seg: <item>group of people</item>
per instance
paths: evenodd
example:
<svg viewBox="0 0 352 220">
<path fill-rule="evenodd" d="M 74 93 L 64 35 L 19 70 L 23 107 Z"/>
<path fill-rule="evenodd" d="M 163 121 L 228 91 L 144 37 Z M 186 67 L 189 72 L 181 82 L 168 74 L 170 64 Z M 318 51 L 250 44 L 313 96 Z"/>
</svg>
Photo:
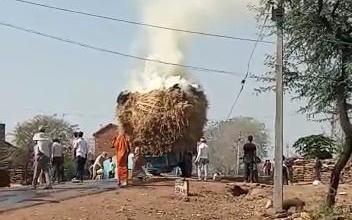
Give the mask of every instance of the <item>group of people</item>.
<svg viewBox="0 0 352 220">
<path fill-rule="evenodd" d="M 64 181 L 64 155 L 65 147 L 60 143 L 60 139 L 56 138 L 51 140 L 46 132 L 46 128 L 44 126 L 40 126 L 37 133 L 33 137 L 34 145 L 33 149 L 34 155 L 32 188 L 36 189 L 39 181 L 44 177 L 45 186 L 44 189 L 52 189 L 52 182 L 56 180 L 60 183 L 60 182 Z M 75 161 L 76 161 L 76 174 L 74 180 L 76 182 L 82 182 L 84 177 L 84 170 L 88 155 L 88 145 L 87 141 L 83 137 L 83 132 L 75 132 L 73 144 Z M 52 165 L 54 169 L 53 176 L 49 172 Z"/>
<path fill-rule="evenodd" d="M 257 164 L 261 162 L 259 158 L 256 154 L 256 146 L 253 142 L 253 136 L 249 136 L 248 141 L 243 147 L 244 154 L 243 159 L 245 175 L 245 182 L 258 182 L 258 173 Z M 201 138 L 198 144 L 197 151 L 197 156 L 195 160 L 195 164 L 197 165 L 197 172 L 199 180 L 207 180 L 208 173 L 209 155 L 209 148 L 205 138 Z M 271 171 L 271 165 L 270 160 L 266 160 L 263 167 L 266 175 L 270 175 Z M 204 170 L 204 177 L 202 174 Z"/>
<path fill-rule="evenodd" d="M 44 177 L 45 186 L 44 189 L 52 189 L 52 182 L 56 180 L 60 183 L 64 180 L 64 155 L 65 147 L 61 144 L 59 139 L 55 139 L 51 140 L 46 132 L 45 127 L 41 126 L 33 137 L 34 145 L 33 149 L 34 153 L 33 172 L 33 178 L 32 185 L 33 189 L 37 189 L 38 182 L 41 182 L 42 177 Z M 113 162 L 112 157 L 108 158 L 106 152 L 101 153 L 95 160 L 93 164 L 88 168 L 91 179 L 96 179 L 101 178 L 104 172 L 104 161 L 110 159 L 110 168 L 108 174 L 109 178 L 117 178 L 119 187 L 127 186 L 128 174 L 128 159 L 131 152 L 131 147 L 130 142 L 124 131 L 120 131 L 113 141 L 112 144 L 116 151 L 116 162 L 118 163 Z M 89 149 L 88 142 L 83 138 L 84 132 L 73 132 L 74 139 L 72 145 L 74 158 L 76 165 L 75 177 L 71 181 L 75 183 L 82 183 L 85 177 L 85 173 L 88 156 L 88 151 Z M 140 148 L 136 147 L 133 153 L 133 163 L 132 176 L 138 178 L 145 178 L 145 172 L 143 168 L 144 164 L 144 159 Z M 50 174 L 50 168 L 53 167 L 54 169 L 53 175 Z"/>
<path fill-rule="evenodd" d="M 243 149 L 244 153 L 243 159 L 244 167 L 245 175 L 244 173 L 245 181 L 248 182 L 258 182 L 258 177 L 257 164 L 260 163 L 260 159 L 256 156 L 256 146 L 253 142 L 253 136 L 249 136 L 248 138 L 248 142 L 244 145 Z M 283 172 L 283 184 L 288 186 L 289 182 L 292 182 L 293 172 L 293 160 L 291 159 L 285 158 L 283 155 Z M 270 160 L 266 160 L 263 165 L 263 171 L 266 176 L 272 176 L 272 164 Z"/>
<path fill-rule="evenodd" d="M 40 130 L 33 136 L 33 140 L 35 144 L 33 148 L 34 154 L 33 173 L 33 177 L 32 186 L 35 190 L 37 188 L 38 180 L 44 177 L 45 179 L 45 189 L 51 189 L 52 187 L 51 182 L 56 179 L 59 182 L 63 181 L 64 171 L 63 165 L 64 163 L 64 148 L 61 143 L 59 139 L 55 139 L 51 140 L 48 136 L 45 131 L 46 131 L 45 127 L 41 126 L 38 130 Z M 51 176 L 49 171 L 52 164 L 54 168 L 54 172 L 52 176 Z"/>
<path fill-rule="evenodd" d="M 257 182 L 258 180 L 257 169 L 257 165 L 260 161 L 256 154 L 256 146 L 253 142 L 253 136 L 249 136 L 248 141 L 243 147 L 244 154 L 243 159 L 245 175 L 245 182 Z M 197 151 L 197 156 L 195 160 L 195 164 L 197 165 L 197 172 L 199 180 L 207 180 L 208 173 L 209 155 L 209 148 L 205 138 L 201 138 L 198 144 Z M 270 173 L 271 167 L 269 169 L 268 161 L 266 161 L 265 170 L 266 168 L 266 173 Z M 204 170 L 204 177 L 202 174 Z"/>
<path fill-rule="evenodd" d="M 33 140 L 35 142 L 34 151 L 34 160 L 33 169 L 34 173 L 32 185 L 34 189 L 37 187 L 39 177 L 45 176 L 45 189 L 52 189 L 52 181 L 57 180 L 59 183 L 64 180 L 64 148 L 59 139 L 50 140 L 44 127 L 40 127 L 39 132 L 34 135 Z M 110 159 L 110 168 L 108 174 L 109 178 L 117 178 L 119 187 L 125 187 L 129 178 L 128 159 L 131 152 L 131 147 L 129 139 L 123 130 L 113 139 L 112 144 L 116 151 L 116 163 L 104 152 L 100 154 L 89 168 L 90 176 L 93 180 L 101 178 L 104 172 L 104 161 Z M 72 182 L 83 182 L 85 174 L 85 169 L 88 156 L 88 143 L 83 137 L 83 132 L 74 132 L 73 151 L 76 167 L 76 172 Z M 256 146 L 253 142 L 253 136 L 249 135 L 247 143 L 243 147 L 244 178 L 246 182 L 258 182 L 258 170 L 257 165 L 260 161 L 256 154 L 257 150 Z M 208 175 L 209 153 L 209 148 L 205 138 L 201 138 L 197 146 L 197 155 L 194 162 L 197 166 L 198 180 L 207 180 Z M 132 177 L 144 178 L 146 174 L 144 170 L 145 161 L 140 148 L 136 147 L 134 151 L 133 162 Z M 285 162 L 283 168 L 284 183 L 288 182 L 290 174 L 289 164 L 285 158 L 283 158 Z M 271 176 L 272 168 L 270 160 L 264 161 L 263 170 L 266 176 Z M 51 177 L 49 171 L 52 164 L 54 171 Z"/>
</svg>

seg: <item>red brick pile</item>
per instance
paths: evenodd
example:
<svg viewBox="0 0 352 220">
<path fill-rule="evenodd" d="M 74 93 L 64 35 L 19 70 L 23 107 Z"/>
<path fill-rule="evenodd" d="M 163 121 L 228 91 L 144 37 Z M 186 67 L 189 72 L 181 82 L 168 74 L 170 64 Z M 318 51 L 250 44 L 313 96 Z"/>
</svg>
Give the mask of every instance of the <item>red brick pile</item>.
<svg viewBox="0 0 352 220">
<path fill-rule="evenodd" d="M 297 159 L 299 160 L 295 160 L 293 167 L 293 178 L 294 182 L 313 182 L 315 179 L 315 160 L 301 159 Z M 330 159 L 328 160 L 322 160 L 323 168 L 322 167 L 321 177 L 322 183 L 326 184 L 330 182 L 331 173 L 335 164 L 336 160 Z M 352 184 L 352 161 L 349 161 L 342 173 L 341 182 L 344 183 Z"/>
</svg>

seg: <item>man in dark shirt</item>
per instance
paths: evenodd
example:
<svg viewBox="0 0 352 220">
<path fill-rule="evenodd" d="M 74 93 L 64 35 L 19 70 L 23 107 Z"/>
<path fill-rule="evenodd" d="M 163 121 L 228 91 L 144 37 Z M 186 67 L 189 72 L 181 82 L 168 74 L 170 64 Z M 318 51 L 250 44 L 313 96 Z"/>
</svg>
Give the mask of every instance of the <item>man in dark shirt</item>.
<svg viewBox="0 0 352 220">
<path fill-rule="evenodd" d="M 321 160 L 317 157 L 316 156 L 315 163 L 315 168 L 314 166 L 315 170 L 315 180 L 321 181 L 321 176 L 322 164 Z"/>
<path fill-rule="evenodd" d="M 247 182 L 251 182 L 253 179 L 253 166 L 255 162 L 256 154 L 256 145 L 252 143 L 253 141 L 253 136 L 251 135 L 249 136 L 248 137 L 248 143 L 245 144 L 243 148 L 244 152 L 243 160 L 244 164 L 245 174 L 245 181 Z"/>
</svg>

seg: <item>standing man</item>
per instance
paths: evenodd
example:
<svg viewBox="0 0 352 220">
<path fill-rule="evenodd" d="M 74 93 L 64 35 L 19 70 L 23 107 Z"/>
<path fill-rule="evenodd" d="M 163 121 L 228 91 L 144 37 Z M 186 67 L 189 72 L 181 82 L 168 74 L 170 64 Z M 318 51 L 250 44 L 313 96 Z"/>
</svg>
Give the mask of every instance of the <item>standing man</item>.
<svg viewBox="0 0 352 220">
<path fill-rule="evenodd" d="M 201 180 L 202 180 L 202 168 L 204 171 L 204 179 L 206 182 L 208 173 L 209 155 L 209 149 L 207 143 L 206 145 L 206 140 L 205 138 L 201 138 L 200 141 L 200 143 L 198 147 L 198 153 L 195 161 L 198 166 L 198 179 Z"/>
<path fill-rule="evenodd" d="M 46 185 L 44 189 L 52 189 L 49 173 L 49 170 L 51 158 L 51 150 L 52 144 L 49 138 L 46 134 L 45 132 L 45 128 L 42 126 L 39 127 L 39 132 L 34 135 L 33 140 L 35 142 L 34 153 L 35 153 L 34 168 L 33 180 L 32 185 L 33 189 L 37 189 L 38 178 L 39 178 L 42 171 L 44 172 L 45 178 L 46 179 L 45 183 Z"/>
<path fill-rule="evenodd" d="M 289 185 L 289 173 L 287 165 L 287 161 L 285 156 L 283 156 L 283 185 Z"/>
<path fill-rule="evenodd" d="M 55 139 L 53 140 L 52 151 L 52 163 L 54 167 L 53 179 L 53 183 L 57 178 L 58 183 L 62 182 L 64 178 L 64 148 L 59 139 Z"/>
<path fill-rule="evenodd" d="M 78 134 L 78 138 L 74 143 L 74 153 L 76 161 L 76 169 L 77 167 L 76 177 L 71 181 L 74 182 L 79 182 L 83 183 L 85 166 L 86 161 L 88 154 L 88 144 L 84 138 L 83 137 L 84 133 L 83 132 L 79 132 Z"/>
<path fill-rule="evenodd" d="M 317 157 L 316 156 L 315 163 L 315 180 L 321 181 L 321 176 L 322 164 L 321 160 Z"/>
<path fill-rule="evenodd" d="M 254 174 L 253 170 L 256 157 L 256 146 L 253 142 L 253 136 L 251 135 L 249 136 L 248 137 L 248 143 L 245 144 L 243 148 L 244 152 L 243 160 L 244 164 L 245 172 L 245 181 L 247 182 L 251 182 L 253 179 L 253 174 Z"/>
<path fill-rule="evenodd" d="M 118 186 L 121 187 L 125 187 L 127 186 L 128 174 L 128 158 L 130 151 L 130 144 L 128 138 L 125 133 L 123 129 L 121 129 L 118 136 L 114 139 L 112 144 L 115 148 L 116 152 L 117 164 L 117 170 Z"/>
</svg>

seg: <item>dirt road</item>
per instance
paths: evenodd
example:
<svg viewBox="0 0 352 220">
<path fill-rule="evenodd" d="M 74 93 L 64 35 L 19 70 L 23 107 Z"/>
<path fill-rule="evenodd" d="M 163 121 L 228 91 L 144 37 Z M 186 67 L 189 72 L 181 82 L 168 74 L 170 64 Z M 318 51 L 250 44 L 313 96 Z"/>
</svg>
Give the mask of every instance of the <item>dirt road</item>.
<svg viewBox="0 0 352 220">
<path fill-rule="evenodd" d="M 174 182 L 170 180 L 152 183 L 141 186 L 133 186 L 128 188 L 115 190 L 93 195 L 71 199 L 57 203 L 46 204 L 4 213 L 0 216 L 0 220 L 48 220 L 52 219 L 59 220 L 118 219 L 125 220 L 184 219 L 199 219 L 203 220 L 208 219 L 263 219 L 262 215 L 265 211 L 264 207 L 272 189 L 270 186 L 258 186 L 251 190 L 249 194 L 238 197 L 234 197 L 228 193 L 227 187 L 226 183 L 214 182 L 207 182 L 205 183 L 190 181 L 190 195 L 189 199 L 181 199 L 174 194 Z M 308 209 L 318 206 L 324 197 L 326 186 L 315 186 L 308 185 L 304 186 L 292 186 L 285 188 L 285 193 L 286 197 L 294 197 L 298 196 L 306 201 L 308 205 Z M 338 195 L 338 202 L 348 204 L 352 204 L 352 189 L 348 186 L 341 186 L 341 191 L 347 192 L 347 195 Z"/>
</svg>

